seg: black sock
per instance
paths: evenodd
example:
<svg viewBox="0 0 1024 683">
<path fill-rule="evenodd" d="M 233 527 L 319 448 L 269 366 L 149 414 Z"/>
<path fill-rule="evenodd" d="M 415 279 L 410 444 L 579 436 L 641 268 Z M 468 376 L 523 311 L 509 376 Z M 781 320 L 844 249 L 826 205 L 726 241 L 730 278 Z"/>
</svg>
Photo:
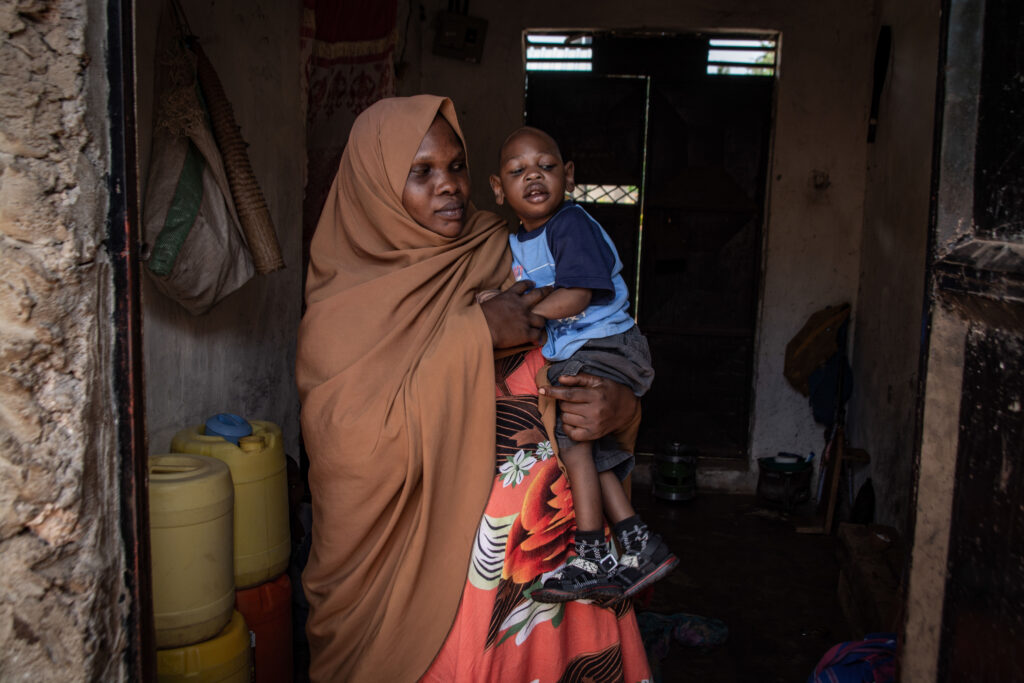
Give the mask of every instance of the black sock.
<svg viewBox="0 0 1024 683">
<path fill-rule="evenodd" d="M 607 544 L 603 530 L 593 531 L 581 531 L 577 530 L 575 536 L 575 548 L 577 555 L 584 559 L 598 561 L 605 556 L 608 552 Z"/>
<path fill-rule="evenodd" d="M 615 536 L 621 544 L 623 552 L 634 554 L 641 552 L 646 545 L 649 533 L 647 525 L 642 521 L 638 515 L 634 515 L 615 524 L 612 529 Z"/>
</svg>

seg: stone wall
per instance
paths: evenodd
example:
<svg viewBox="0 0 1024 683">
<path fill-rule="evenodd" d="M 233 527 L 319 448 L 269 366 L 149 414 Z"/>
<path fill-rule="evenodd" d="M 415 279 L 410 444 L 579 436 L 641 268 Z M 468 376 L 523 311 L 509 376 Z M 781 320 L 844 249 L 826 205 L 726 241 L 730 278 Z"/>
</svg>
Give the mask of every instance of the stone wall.
<svg viewBox="0 0 1024 683">
<path fill-rule="evenodd" d="M 89 9 L 86 0 L 7 0 L 0 8 L 0 374 L 0 679 L 42 681 L 117 680 L 123 678 L 124 622 L 127 606 L 122 578 L 125 566 L 119 534 L 118 462 L 111 377 L 111 268 L 102 244 L 106 236 L 107 112 L 103 42 L 106 35 L 102 2 Z"/>
</svg>

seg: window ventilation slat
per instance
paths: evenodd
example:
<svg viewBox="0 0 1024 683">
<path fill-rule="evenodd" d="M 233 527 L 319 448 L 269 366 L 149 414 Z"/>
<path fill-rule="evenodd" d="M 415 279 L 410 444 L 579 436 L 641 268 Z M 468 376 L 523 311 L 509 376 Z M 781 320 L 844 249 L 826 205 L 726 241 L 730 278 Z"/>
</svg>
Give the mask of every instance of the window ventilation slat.
<svg viewBox="0 0 1024 683">
<path fill-rule="evenodd" d="M 593 52 L 591 36 L 581 35 L 537 33 L 527 33 L 527 38 L 526 71 L 565 71 L 588 72 L 592 71 Z"/>
<path fill-rule="evenodd" d="M 708 40 L 708 48 L 706 72 L 708 75 L 741 76 L 774 76 L 777 57 L 777 41 L 772 39 L 730 38 L 716 38 Z"/>
</svg>

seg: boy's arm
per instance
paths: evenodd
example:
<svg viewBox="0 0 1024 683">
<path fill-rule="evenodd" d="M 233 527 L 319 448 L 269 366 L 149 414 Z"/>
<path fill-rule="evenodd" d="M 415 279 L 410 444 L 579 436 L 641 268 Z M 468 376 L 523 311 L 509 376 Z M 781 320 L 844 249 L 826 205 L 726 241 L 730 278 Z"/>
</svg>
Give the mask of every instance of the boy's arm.
<svg viewBox="0 0 1024 683">
<path fill-rule="evenodd" d="M 559 288 L 555 290 L 533 308 L 532 312 L 541 316 L 548 320 L 566 318 L 574 316 L 586 309 L 592 298 L 592 289 L 574 287 L 572 288 Z"/>
</svg>

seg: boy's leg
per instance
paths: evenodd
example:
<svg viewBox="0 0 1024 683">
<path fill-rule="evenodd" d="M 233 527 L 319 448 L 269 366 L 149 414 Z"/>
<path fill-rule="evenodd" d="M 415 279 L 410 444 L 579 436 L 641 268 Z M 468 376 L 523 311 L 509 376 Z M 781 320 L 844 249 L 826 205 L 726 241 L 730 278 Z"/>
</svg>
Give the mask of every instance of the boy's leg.
<svg viewBox="0 0 1024 683">
<path fill-rule="evenodd" d="M 631 596 L 665 575 L 678 564 L 678 560 L 658 534 L 652 533 L 644 522 L 635 512 L 615 471 L 607 470 L 599 473 L 606 515 L 612 525 L 612 531 L 622 550 L 614 576 L 622 589 L 624 596 Z"/>
<path fill-rule="evenodd" d="M 578 442 L 560 451 L 559 456 L 566 467 L 573 499 L 577 530 L 586 532 L 603 531 L 604 521 L 602 510 L 602 485 L 592 458 L 592 442 Z"/>
<path fill-rule="evenodd" d="M 667 574 L 678 564 L 678 559 L 659 535 L 651 531 L 636 512 L 625 491 L 616 469 L 605 469 L 603 464 L 599 475 L 604 512 L 622 551 L 612 575 L 622 591 L 622 597 L 631 597 Z M 600 450 L 599 444 L 594 443 L 599 452 L 594 458 L 599 462 L 610 462 Z"/>
<path fill-rule="evenodd" d="M 609 522 L 613 525 L 635 515 L 635 511 L 617 474 L 611 469 L 598 474 L 602 495 L 605 514 Z"/>
<path fill-rule="evenodd" d="M 592 456 L 592 445 L 589 441 L 564 445 L 559 455 L 567 470 L 576 518 L 575 554 L 562 569 L 545 581 L 542 587 L 532 592 L 532 599 L 539 602 L 557 603 L 583 599 L 606 600 L 616 598 L 621 594 L 621 589 L 610 573 L 614 569 L 615 561 L 610 552 L 605 536 L 601 485 Z"/>
</svg>

